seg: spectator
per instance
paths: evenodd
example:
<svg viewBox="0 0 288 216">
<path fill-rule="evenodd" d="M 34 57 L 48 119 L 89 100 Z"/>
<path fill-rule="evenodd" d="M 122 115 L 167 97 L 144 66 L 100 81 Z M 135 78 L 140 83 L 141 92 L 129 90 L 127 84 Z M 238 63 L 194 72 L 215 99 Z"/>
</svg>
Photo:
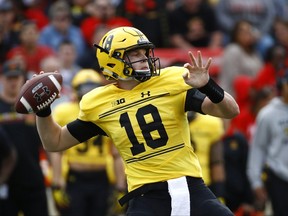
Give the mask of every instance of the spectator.
<svg viewBox="0 0 288 216">
<path fill-rule="evenodd" d="M 274 91 L 270 88 L 265 87 L 257 89 L 252 86 L 253 80 L 248 77 L 242 76 L 237 80 L 238 84 L 238 88 L 236 88 L 236 98 L 240 98 L 238 94 L 243 94 L 241 98 L 247 101 L 242 105 L 240 114 L 231 120 L 229 127 L 223 140 L 224 146 L 225 167 L 226 177 L 226 205 L 234 212 L 236 216 L 253 215 L 264 215 L 263 209 L 258 209 L 254 202 L 252 189 L 248 178 L 246 169 L 247 167 L 247 160 L 250 148 L 255 131 L 255 119 L 260 109 L 268 103 L 274 96 Z M 245 88 L 245 94 L 242 93 Z"/>
<path fill-rule="evenodd" d="M 233 83 L 236 78 L 241 75 L 245 75 L 252 78 L 256 76 L 263 64 L 262 59 L 255 48 L 255 44 L 258 38 L 254 35 L 253 26 L 247 21 L 242 20 L 237 22 L 233 29 L 231 33 L 231 43 L 225 47 L 220 69 L 219 77 L 219 81 L 225 90 L 231 94 L 231 95 L 235 96 L 235 90 L 233 86 Z"/>
<path fill-rule="evenodd" d="M 239 76 L 234 80 L 235 98 L 240 107 L 241 113 L 231 121 L 232 122 L 227 130 L 227 134 L 232 134 L 236 132 L 240 132 L 244 135 L 250 145 L 252 139 L 255 127 L 255 119 L 259 109 L 266 105 L 269 100 L 276 94 L 276 77 L 283 72 L 283 68 L 287 67 L 287 58 L 285 49 L 281 46 L 276 46 L 270 47 L 266 54 L 265 61 L 263 66 L 254 78 L 244 75 Z"/>
<path fill-rule="evenodd" d="M 72 20 L 72 24 L 76 26 L 80 27 L 83 20 L 89 16 L 89 13 L 88 13 L 90 5 L 91 0 L 71 0 L 70 3 L 71 12 Z"/>
<path fill-rule="evenodd" d="M 66 91 L 61 94 L 71 95 L 73 91 L 72 86 L 72 80 L 73 78 L 81 68 L 77 63 L 76 60 L 77 56 L 77 52 L 76 48 L 72 42 L 68 40 L 65 40 L 60 43 L 57 53 L 57 56 L 60 61 L 61 66 L 58 72 L 60 72 L 63 78 L 63 82 L 62 87 Z"/>
<path fill-rule="evenodd" d="M 170 43 L 168 35 L 168 19 L 166 11 L 164 9 L 165 6 L 158 1 L 154 0 L 124 0 L 123 3 L 124 12 L 123 15 L 124 16 L 131 21 L 132 25 L 140 30 L 149 37 L 156 47 L 167 47 Z"/>
<path fill-rule="evenodd" d="M 288 211 L 287 202 L 288 204 L 288 162 L 287 157 L 288 147 L 287 143 L 288 137 L 287 131 L 288 125 L 288 111 L 287 106 L 288 102 L 288 75 L 287 70 L 282 77 L 278 77 L 278 82 L 279 96 L 274 98 L 265 106 L 261 109 L 257 116 L 255 134 L 253 137 L 251 148 L 249 152 L 247 172 L 255 195 L 255 200 L 257 207 L 263 209 L 267 200 L 270 199 L 272 206 L 274 216 L 279 216 L 286 215 Z M 266 178 L 263 178 L 263 171 L 266 175 Z"/>
<path fill-rule="evenodd" d="M 39 42 L 44 45 L 50 46 L 56 53 L 60 44 L 65 40 L 70 40 L 74 45 L 77 51 L 77 58 L 82 55 L 85 51 L 86 47 L 81 31 L 78 27 L 71 24 L 71 15 L 70 8 L 67 2 L 60 0 L 52 4 L 49 10 L 50 24 L 45 27 L 40 33 Z"/>
<path fill-rule="evenodd" d="M 61 63 L 59 58 L 56 56 L 49 56 L 45 58 L 40 62 L 40 66 L 41 70 L 42 71 L 46 72 L 59 71 L 61 67 Z"/>
<path fill-rule="evenodd" d="M 243 76 L 236 80 L 239 86 L 236 89 L 236 98 L 241 98 L 237 96 L 239 91 L 243 96 L 240 97 L 246 100 L 246 103 L 243 103 L 240 114 L 236 117 L 232 119 L 223 141 L 224 147 L 225 168 L 226 178 L 226 196 L 225 198 L 226 204 L 235 214 L 235 216 L 241 216 L 250 215 L 260 216 L 264 215 L 263 209 L 259 209 L 254 205 L 253 192 L 246 172 L 248 155 L 251 144 L 251 140 L 255 132 L 255 119 L 260 109 L 270 101 L 274 94 L 271 88 L 253 89 L 251 85 L 253 81 L 248 77 Z M 247 89 L 244 94 L 243 93 L 243 89 Z"/>
<path fill-rule="evenodd" d="M 233 134 L 228 135 L 223 138 L 223 143 L 225 166 L 225 172 L 226 176 L 225 183 L 225 201 L 227 206 L 235 215 L 240 216 L 245 216 L 247 215 L 252 216 L 256 211 L 253 204 L 253 193 L 247 176 L 246 169 L 249 146 L 248 142 L 245 136 L 242 133 L 236 132 Z M 255 214 L 255 216 L 261 216 L 256 214 Z"/>
<path fill-rule="evenodd" d="M 63 82 L 61 92 L 61 98 L 57 99 L 57 100 L 53 105 L 53 109 L 55 105 L 66 101 L 70 101 L 73 96 L 73 90 L 71 84 L 73 78 L 81 68 L 77 63 L 76 60 L 76 50 L 74 45 L 71 41 L 67 40 L 63 40 L 59 46 L 55 59 L 54 57 L 49 57 L 43 60 L 41 66 L 42 66 L 41 71 L 48 72 L 54 71 L 56 70 L 61 74 L 63 78 Z"/>
<path fill-rule="evenodd" d="M 92 38 L 91 37 L 90 45 L 87 49 L 87 50 L 80 58 L 78 62 L 81 68 L 90 68 L 95 70 L 100 73 L 100 71 L 98 61 L 95 61 L 95 53 L 96 49 L 95 48 L 92 44 L 97 43 L 99 43 L 100 39 L 111 29 L 108 25 L 104 24 L 100 24 L 95 27 Z"/>
<path fill-rule="evenodd" d="M 0 215 L 18 216 L 19 212 L 21 212 L 25 215 L 35 215 L 48 216 L 47 200 L 43 174 L 39 162 L 39 152 L 42 147 L 35 125 L 35 117 L 32 115 L 24 115 L 15 113 L 14 104 L 25 80 L 25 72 L 17 65 L 11 61 L 4 63 L 1 76 L 2 90 L 0 93 L 0 101 L 1 125 L 8 135 L 11 142 L 15 145 L 17 156 L 17 162 L 13 171 L 7 182 L 8 188 L 8 195 L 7 199 L 3 200 Z"/>
<path fill-rule="evenodd" d="M 219 1 L 215 8 L 218 20 L 222 30 L 227 38 L 226 43 L 227 44 L 231 41 L 230 34 L 237 22 L 242 20 L 246 20 L 250 22 L 253 27 L 253 31 L 257 32 L 259 41 L 256 43 L 258 52 L 263 56 L 268 48 L 273 45 L 273 40 L 270 34 L 271 29 L 272 31 L 273 22 L 276 17 L 276 12 L 275 8 L 274 1 L 268 0 L 219 0 Z"/>
<path fill-rule="evenodd" d="M 20 45 L 13 48 L 7 53 L 7 58 L 10 59 L 17 58 L 24 62 L 28 74 L 32 74 L 39 73 L 40 71 L 40 63 L 42 59 L 46 57 L 51 55 L 55 55 L 55 52 L 50 47 L 43 45 L 38 44 L 39 32 L 38 28 L 35 22 L 27 20 L 27 21 L 23 22 L 20 31 L 20 36 L 19 34 L 20 41 Z"/>
<path fill-rule="evenodd" d="M 68 150 L 58 153 L 51 153 L 52 157 L 53 173 L 53 182 L 54 188 L 62 189 L 68 196 L 70 201 L 65 209 L 62 208 L 62 216 L 97 215 L 107 215 L 108 209 L 108 196 L 109 198 L 112 183 L 109 179 L 107 170 L 109 165 L 107 163 L 112 156 L 112 144 L 111 140 L 103 136 L 97 136 Z M 102 85 L 102 78 L 96 71 L 89 69 L 79 71 L 72 81 L 72 85 L 77 95 L 77 100 L 61 104 L 56 106 L 53 112 L 53 116 L 58 123 L 63 126 L 72 120 L 76 119 L 79 111 L 79 102 L 84 94 L 93 89 Z M 117 181 L 116 189 L 123 191 L 126 191 L 126 182 L 122 159 L 115 153 L 118 151 L 114 151 L 114 167 L 118 168 L 116 177 Z M 66 159 L 61 162 L 62 154 Z M 65 168 L 66 167 L 67 171 L 63 172 Z M 65 176 L 62 175 L 66 172 Z"/>
<path fill-rule="evenodd" d="M 236 89 L 236 98 L 240 99 L 241 108 L 241 112 L 238 116 L 231 120 L 230 124 L 225 134 L 232 135 L 235 133 L 241 133 L 245 138 L 250 145 L 254 133 L 255 127 L 255 120 L 258 112 L 262 107 L 268 103 L 275 94 L 275 91 L 270 87 L 265 87 L 257 89 L 253 87 L 253 81 L 247 77 L 243 76 L 238 79 L 238 86 Z M 242 94 L 241 98 L 237 95 Z"/>
<path fill-rule="evenodd" d="M 287 53 L 288 51 L 288 21 L 286 21 L 282 19 L 276 19 L 274 23 L 273 28 L 272 34 L 274 38 L 275 41 L 275 45 L 279 45 L 283 46 L 286 50 Z"/>
<path fill-rule="evenodd" d="M 13 7 L 12 1 L 0 1 L 0 64 L 3 64 L 6 59 L 6 55 L 9 50 L 20 43 L 19 40 L 19 30 L 17 27 L 18 22 L 16 18 L 16 14 Z"/>
<path fill-rule="evenodd" d="M 180 1 L 178 0 L 166 0 L 164 3 L 165 10 L 168 12 L 170 12 L 174 10 L 180 5 Z"/>
<path fill-rule="evenodd" d="M 34 21 L 37 27 L 40 31 L 47 25 L 49 24 L 49 19 L 47 15 L 44 7 L 48 5 L 44 3 L 40 0 L 33 0 L 25 1 L 25 0 L 20 2 L 17 4 L 21 4 L 21 8 L 20 6 L 21 12 L 22 12 L 24 17 L 28 20 Z"/>
<path fill-rule="evenodd" d="M 90 16 L 83 20 L 82 24 L 81 25 L 81 29 L 87 44 L 91 45 L 90 44 L 95 28 L 100 24 L 104 24 L 108 26 L 108 28 L 111 28 L 123 26 L 132 26 L 132 23 L 126 18 L 121 16 L 117 16 L 116 11 L 116 7 L 113 5 L 112 0 L 94 0 L 91 6 L 91 9 Z"/>
<path fill-rule="evenodd" d="M 276 90 L 276 78 L 283 70 L 284 69 L 288 67 L 288 60 L 287 51 L 283 46 L 279 45 L 275 45 L 268 49 L 264 62 L 264 64 L 260 71 L 258 72 L 257 76 L 253 79 L 252 84 L 253 89 L 260 90 L 258 89 L 268 88 L 266 87 Z"/>
<path fill-rule="evenodd" d="M 222 47 L 222 34 L 219 30 L 217 18 L 213 8 L 206 1 L 202 0 L 181 0 L 181 5 L 169 14 L 169 25 L 171 37 L 170 38 L 171 45 L 185 50 L 188 50 L 194 47 L 202 47 L 217 48 Z"/>
<path fill-rule="evenodd" d="M 275 6 L 276 14 L 277 12 L 276 16 L 276 19 L 282 19 L 288 21 L 288 4 L 287 0 L 274 0 L 273 2 Z"/>
</svg>

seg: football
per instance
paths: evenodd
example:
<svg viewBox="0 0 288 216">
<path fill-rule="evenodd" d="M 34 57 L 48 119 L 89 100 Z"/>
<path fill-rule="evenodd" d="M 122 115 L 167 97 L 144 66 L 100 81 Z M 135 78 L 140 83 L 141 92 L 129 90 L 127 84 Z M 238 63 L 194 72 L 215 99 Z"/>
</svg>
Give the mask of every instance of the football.
<svg viewBox="0 0 288 216">
<path fill-rule="evenodd" d="M 47 72 L 38 75 L 32 78 L 25 83 L 22 87 L 15 104 L 15 108 L 16 112 L 24 114 L 35 113 L 44 109 L 50 105 L 56 99 L 58 95 L 61 90 L 62 80 L 62 76 L 60 73 L 52 72 Z"/>
</svg>

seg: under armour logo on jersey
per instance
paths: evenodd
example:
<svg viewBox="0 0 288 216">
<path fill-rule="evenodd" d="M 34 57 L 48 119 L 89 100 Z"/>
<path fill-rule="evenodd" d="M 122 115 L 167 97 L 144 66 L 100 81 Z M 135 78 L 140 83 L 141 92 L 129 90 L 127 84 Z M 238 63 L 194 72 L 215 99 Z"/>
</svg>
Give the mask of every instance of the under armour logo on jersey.
<svg viewBox="0 0 288 216">
<path fill-rule="evenodd" d="M 141 96 L 143 99 L 146 95 L 147 96 L 149 97 L 150 95 L 150 91 L 146 91 L 148 92 L 141 92 Z"/>
</svg>

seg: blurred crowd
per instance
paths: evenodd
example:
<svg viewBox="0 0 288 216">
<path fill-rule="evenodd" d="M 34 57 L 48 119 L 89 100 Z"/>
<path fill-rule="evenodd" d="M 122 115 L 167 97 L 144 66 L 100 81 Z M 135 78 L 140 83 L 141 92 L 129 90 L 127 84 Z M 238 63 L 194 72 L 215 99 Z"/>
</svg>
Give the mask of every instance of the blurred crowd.
<svg viewBox="0 0 288 216">
<path fill-rule="evenodd" d="M 110 141 L 99 137 L 88 143 L 83 143 L 70 151 L 58 153 L 48 153 L 43 150 L 35 125 L 35 116 L 17 114 L 14 109 L 14 103 L 25 81 L 41 71 L 47 72 L 58 71 L 63 77 L 61 97 L 54 102 L 52 108 L 53 114 L 60 125 L 76 117 L 79 109 L 77 105 L 83 94 L 96 86 L 109 84 L 101 76 L 93 44 L 98 42 L 108 30 L 121 26 L 132 26 L 141 30 L 158 49 L 167 49 L 167 52 L 176 49 L 186 52 L 199 49 L 218 50 L 221 60 L 219 69 L 213 75 L 215 80 L 236 99 L 240 108 L 240 115 L 229 121 L 191 113 L 188 117 L 191 124 L 191 142 L 199 158 L 203 171 L 204 179 L 211 189 L 237 216 L 284 215 L 281 211 L 288 202 L 288 163 L 282 154 L 287 154 L 287 147 L 279 147 L 280 144 L 288 146 L 288 120 L 287 107 L 275 106 L 272 113 L 267 113 L 271 119 L 265 121 L 263 115 L 258 116 L 265 107 L 277 99 L 287 96 L 288 64 L 287 54 L 288 48 L 288 0 L 282 0 L 48 0 L 0 0 L 0 143 L 0 215 L 18 216 L 43 215 L 113 216 L 125 214 L 125 207 L 118 206 L 117 199 L 126 192 L 124 168 L 117 152 Z M 272 124 L 279 118 L 283 120 L 277 134 L 264 125 L 267 121 Z M 273 140 L 279 132 L 283 138 L 279 140 Z M 185 63 L 179 61 L 170 63 L 175 65 Z M 277 182 L 278 188 L 272 187 Z"/>
</svg>

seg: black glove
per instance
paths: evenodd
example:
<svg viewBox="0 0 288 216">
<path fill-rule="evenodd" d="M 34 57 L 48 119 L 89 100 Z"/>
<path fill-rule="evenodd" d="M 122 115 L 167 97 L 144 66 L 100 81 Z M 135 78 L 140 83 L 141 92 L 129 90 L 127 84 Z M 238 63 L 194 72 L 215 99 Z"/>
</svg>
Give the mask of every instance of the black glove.
<svg viewBox="0 0 288 216">
<path fill-rule="evenodd" d="M 51 107 L 50 106 L 36 113 L 37 116 L 40 117 L 49 117 L 47 116 L 51 115 Z"/>
</svg>

